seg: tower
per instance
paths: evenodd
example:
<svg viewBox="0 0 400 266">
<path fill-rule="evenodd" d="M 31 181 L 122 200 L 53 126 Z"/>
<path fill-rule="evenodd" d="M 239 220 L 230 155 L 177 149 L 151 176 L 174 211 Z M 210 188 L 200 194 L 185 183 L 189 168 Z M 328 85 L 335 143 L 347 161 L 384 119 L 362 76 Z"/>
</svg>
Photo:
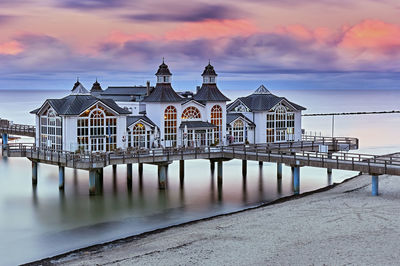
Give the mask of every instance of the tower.
<svg viewBox="0 0 400 266">
<path fill-rule="evenodd" d="M 202 74 L 203 80 L 203 84 L 214 84 L 216 83 L 216 79 L 217 75 L 215 71 L 213 66 L 210 64 L 210 60 L 208 64 L 205 68 Z"/>
<path fill-rule="evenodd" d="M 163 61 L 161 65 L 160 65 L 158 70 L 156 74 L 155 74 L 157 77 L 157 83 L 162 83 L 166 84 L 171 83 L 171 77 L 172 75 L 168 67 L 165 63 L 163 57 Z"/>
</svg>

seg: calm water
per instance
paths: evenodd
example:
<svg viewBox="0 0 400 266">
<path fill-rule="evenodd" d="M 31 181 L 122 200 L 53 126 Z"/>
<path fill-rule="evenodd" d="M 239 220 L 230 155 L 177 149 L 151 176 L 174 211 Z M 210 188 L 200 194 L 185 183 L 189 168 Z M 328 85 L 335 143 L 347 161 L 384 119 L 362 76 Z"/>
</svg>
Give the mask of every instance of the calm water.
<svg viewBox="0 0 400 266">
<path fill-rule="evenodd" d="M 168 178 L 168 190 L 158 191 L 157 170 L 155 166 L 145 165 L 142 184 L 138 179 L 136 165 L 134 169 L 133 188 L 129 193 L 126 183 L 126 167 L 121 165 L 114 177 L 111 166 L 104 169 L 104 192 L 102 196 L 88 197 L 88 172 L 78 170 L 66 169 L 66 185 L 65 192 L 58 192 L 58 168 L 54 166 L 39 165 L 39 184 L 35 189 L 31 184 L 31 162 L 22 158 L 0 158 L 0 264 L 5 265 L 27 262 L 78 248 L 119 238 L 183 222 L 234 211 L 253 206 L 292 194 L 292 181 L 290 167 L 284 167 L 282 184 L 277 183 L 275 164 L 266 164 L 260 169 L 257 162 L 249 162 L 247 181 L 241 177 L 241 162 L 235 160 L 224 163 L 224 178 L 222 186 L 218 186 L 216 179 L 210 172 L 209 162 L 205 160 L 187 161 L 184 188 L 180 189 L 179 178 L 179 165 L 175 162 L 169 167 Z M 307 107 L 310 112 L 363 111 L 399 109 L 400 91 L 325 91 L 307 90 L 295 91 L 273 91 Z M 335 123 L 336 136 L 354 136 L 360 138 L 361 152 L 378 154 L 400 151 L 400 139 L 398 135 L 400 124 L 400 115 L 372 115 L 352 117 L 337 117 Z M 18 91 L 14 92 L 0 91 L 0 117 L 10 118 L 16 122 L 33 124 L 33 117 L 27 113 L 38 107 L 44 99 L 61 97 L 68 92 L 47 92 L 43 91 L 27 92 Z M 354 172 L 334 170 L 332 176 L 328 177 L 325 169 L 303 167 L 301 171 L 301 192 L 310 191 L 325 186 L 331 182 L 340 182 L 349 177 L 354 176 Z M 310 118 L 303 118 L 303 128 L 324 135 L 331 135 L 331 118 Z M 227 93 L 232 99 L 237 96 L 250 94 L 248 90 Z"/>
</svg>

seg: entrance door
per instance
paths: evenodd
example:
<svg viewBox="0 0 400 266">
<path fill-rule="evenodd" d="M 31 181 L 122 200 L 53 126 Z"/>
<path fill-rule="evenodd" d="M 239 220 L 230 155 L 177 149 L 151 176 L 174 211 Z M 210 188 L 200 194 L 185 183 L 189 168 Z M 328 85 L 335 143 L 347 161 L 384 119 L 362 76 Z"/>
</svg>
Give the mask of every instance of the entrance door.
<svg viewBox="0 0 400 266">
<path fill-rule="evenodd" d="M 105 138 L 91 138 L 91 151 L 94 152 L 101 152 L 105 151 Z"/>
<path fill-rule="evenodd" d="M 200 131 L 196 131 L 195 133 L 195 137 L 196 147 L 205 146 L 206 146 L 206 131 L 202 130 Z"/>
<path fill-rule="evenodd" d="M 282 142 L 286 141 L 286 130 L 276 130 L 276 142 Z"/>
</svg>

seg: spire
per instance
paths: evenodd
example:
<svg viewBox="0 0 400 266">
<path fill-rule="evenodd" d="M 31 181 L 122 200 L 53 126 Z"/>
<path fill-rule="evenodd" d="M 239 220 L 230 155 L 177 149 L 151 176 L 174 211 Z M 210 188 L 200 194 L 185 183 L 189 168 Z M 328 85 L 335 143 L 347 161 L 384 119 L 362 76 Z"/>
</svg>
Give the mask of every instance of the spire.
<svg viewBox="0 0 400 266">
<path fill-rule="evenodd" d="M 168 67 L 168 65 L 166 65 L 164 61 L 164 57 L 163 56 L 163 60 L 161 65 L 160 65 L 158 70 L 156 74 L 155 74 L 157 77 L 157 83 L 171 83 L 171 77 L 172 75 Z"/>
<path fill-rule="evenodd" d="M 216 79 L 217 75 L 215 71 L 213 66 L 210 63 L 210 59 L 208 63 L 208 64 L 205 68 L 202 74 L 203 78 L 203 83 L 212 83 L 210 84 L 216 83 Z"/>
<path fill-rule="evenodd" d="M 271 94 L 267 88 L 263 85 L 262 85 L 252 94 Z"/>
<path fill-rule="evenodd" d="M 77 80 L 73 87 L 74 88 L 70 91 L 72 91 L 77 87 L 80 85 L 79 78 L 78 76 L 77 79 Z"/>
<path fill-rule="evenodd" d="M 96 76 L 96 81 L 94 82 L 92 87 L 90 91 L 91 92 L 101 92 L 103 91 L 101 86 L 97 79 L 97 78 Z"/>
</svg>

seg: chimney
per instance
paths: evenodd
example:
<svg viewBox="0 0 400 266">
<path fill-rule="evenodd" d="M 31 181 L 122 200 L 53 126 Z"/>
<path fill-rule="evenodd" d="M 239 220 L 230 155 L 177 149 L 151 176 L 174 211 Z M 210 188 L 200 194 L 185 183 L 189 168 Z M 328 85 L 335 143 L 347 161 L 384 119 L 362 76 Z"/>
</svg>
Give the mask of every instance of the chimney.
<svg viewBox="0 0 400 266">
<path fill-rule="evenodd" d="M 200 86 L 196 86 L 196 92 L 197 94 L 200 89 Z"/>
<path fill-rule="evenodd" d="M 150 81 L 147 81 L 146 84 L 147 92 L 147 96 L 151 95 L 150 94 Z"/>
</svg>

